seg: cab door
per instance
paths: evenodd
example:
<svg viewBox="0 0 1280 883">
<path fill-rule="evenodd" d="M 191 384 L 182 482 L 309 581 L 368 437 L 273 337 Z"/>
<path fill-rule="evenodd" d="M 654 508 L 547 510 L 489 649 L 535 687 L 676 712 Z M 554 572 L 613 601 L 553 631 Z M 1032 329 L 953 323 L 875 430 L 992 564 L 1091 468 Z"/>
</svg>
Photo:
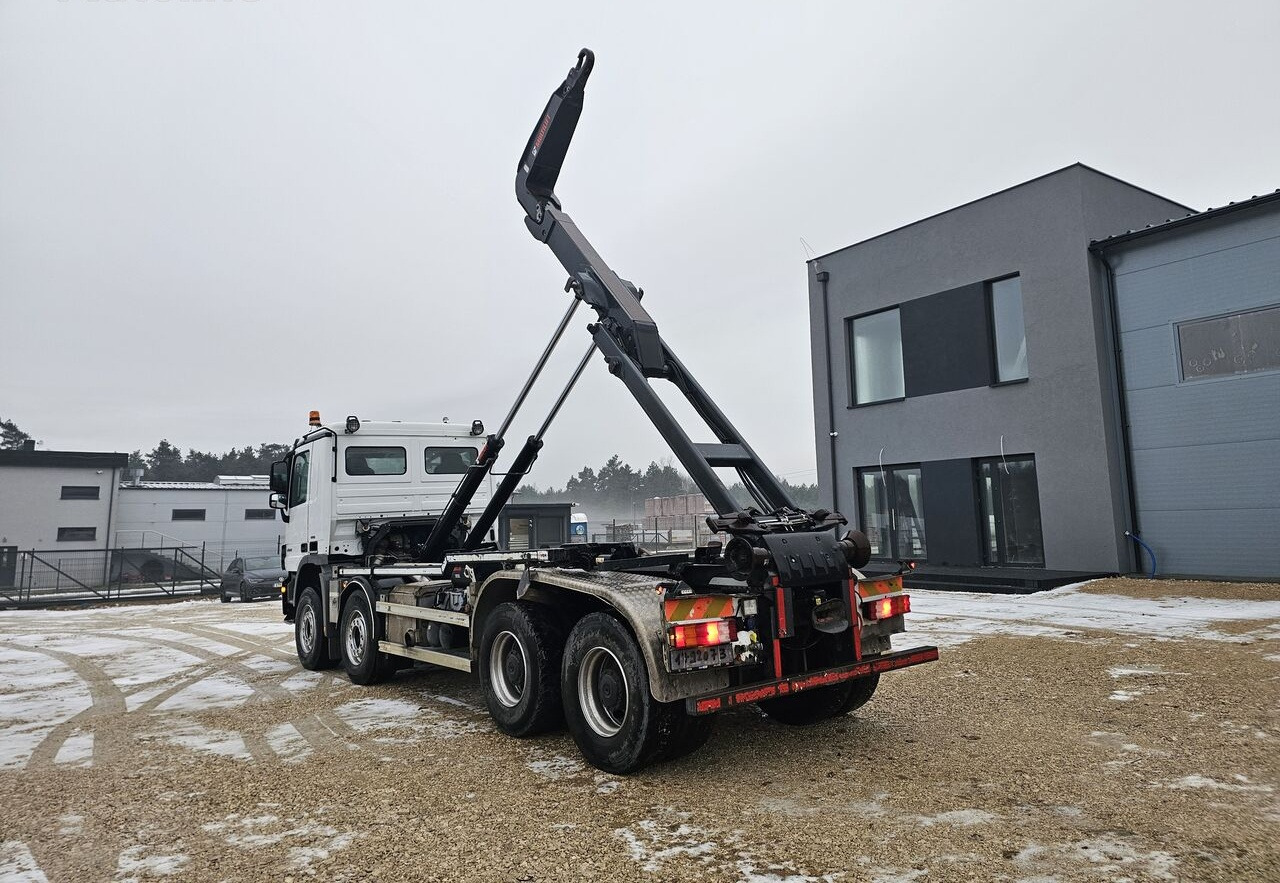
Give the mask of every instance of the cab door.
<svg viewBox="0 0 1280 883">
<path fill-rule="evenodd" d="M 290 463 L 289 485 L 286 499 L 289 521 L 285 529 L 286 544 L 285 565 L 288 571 L 295 572 L 304 556 L 318 549 L 312 521 L 313 494 L 313 451 L 311 447 L 303 447 L 294 451 Z"/>
</svg>

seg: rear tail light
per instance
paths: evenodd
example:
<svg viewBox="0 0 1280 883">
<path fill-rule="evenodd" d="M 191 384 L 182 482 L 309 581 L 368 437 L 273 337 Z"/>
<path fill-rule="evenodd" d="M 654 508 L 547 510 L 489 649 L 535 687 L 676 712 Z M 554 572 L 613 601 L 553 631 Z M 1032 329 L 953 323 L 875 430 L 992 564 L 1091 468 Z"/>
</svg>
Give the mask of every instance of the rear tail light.
<svg viewBox="0 0 1280 883">
<path fill-rule="evenodd" d="M 890 618 L 910 612 L 910 596 L 906 594 L 901 594 L 880 598 L 862 603 L 864 618 L 870 620 L 881 620 Z"/>
<path fill-rule="evenodd" d="M 737 636 L 737 625 L 734 619 L 723 619 L 694 623 L 673 625 L 668 628 L 669 642 L 676 649 L 719 645 L 733 642 Z"/>
</svg>

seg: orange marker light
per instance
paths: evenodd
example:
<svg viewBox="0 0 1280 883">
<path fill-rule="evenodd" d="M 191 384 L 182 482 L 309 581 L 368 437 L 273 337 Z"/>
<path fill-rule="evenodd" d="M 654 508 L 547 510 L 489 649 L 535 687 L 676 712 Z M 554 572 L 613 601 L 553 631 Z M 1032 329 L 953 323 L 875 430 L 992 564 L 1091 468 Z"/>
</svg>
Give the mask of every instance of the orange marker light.
<svg viewBox="0 0 1280 883">
<path fill-rule="evenodd" d="M 313 410 L 309 412 L 309 425 L 315 427 L 321 426 L 320 413 L 318 410 Z"/>
</svg>

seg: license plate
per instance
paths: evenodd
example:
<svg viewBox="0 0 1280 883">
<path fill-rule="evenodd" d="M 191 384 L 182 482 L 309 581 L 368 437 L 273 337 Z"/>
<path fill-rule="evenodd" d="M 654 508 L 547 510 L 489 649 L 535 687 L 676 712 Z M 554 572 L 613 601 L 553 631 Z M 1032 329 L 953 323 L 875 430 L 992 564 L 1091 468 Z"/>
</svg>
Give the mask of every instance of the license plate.
<svg viewBox="0 0 1280 883">
<path fill-rule="evenodd" d="M 669 671 L 680 671 L 707 667 L 711 666 L 732 664 L 734 660 L 733 646 L 728 644 L 716 645 L 717 646 L 670 650 L 669 658 Z"/>
</svg>

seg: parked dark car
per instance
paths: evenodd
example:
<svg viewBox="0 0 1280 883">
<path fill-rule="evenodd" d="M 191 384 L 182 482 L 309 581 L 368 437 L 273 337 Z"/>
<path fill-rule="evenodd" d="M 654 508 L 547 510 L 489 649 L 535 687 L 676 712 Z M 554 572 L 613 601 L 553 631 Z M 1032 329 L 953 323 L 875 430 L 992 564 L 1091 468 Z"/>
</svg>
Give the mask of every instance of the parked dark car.
<svg viewBox="0 0 1280 883">
<path fill-rule="evenodd" d="M 280 585 L 287 575 L 281 567 L 279 556 L 262 556 L 240 557 L 233 560 L 222 575 L 221 582 L 221 601 L 225 603 L 237 597 L 242 601 L 249 601 L 258 598 L 278 598 Z"/>
</svg>

